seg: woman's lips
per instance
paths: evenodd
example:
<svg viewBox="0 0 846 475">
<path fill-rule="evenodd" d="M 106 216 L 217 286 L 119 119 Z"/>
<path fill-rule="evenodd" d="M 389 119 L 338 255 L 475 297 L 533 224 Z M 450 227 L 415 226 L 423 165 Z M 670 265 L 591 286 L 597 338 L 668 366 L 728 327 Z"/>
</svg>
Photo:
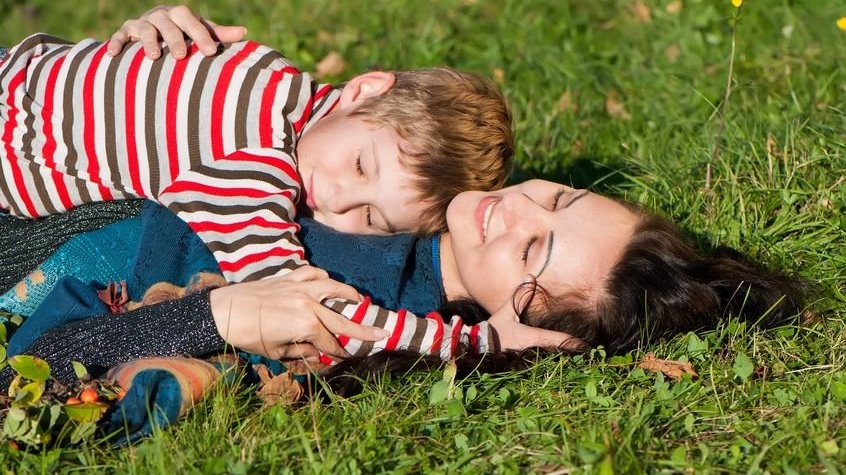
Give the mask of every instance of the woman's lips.
<svg viewBox="0 0 846 475">
<path fill-rule="evenodd" d="M 483 244 L 486 240 L 487 228 L 493 208 L 501 199 L 498 197 L 490 196 L 481 199 L 474 213 L 475 220 L 479 231 L 480 240 Z"/>
<path fill-rule="evenodd" d="M 317 211 L 318 209 L 316 202 L 313 195 L 313 174 L 312 174 L 306 187 L 306 198 L 305 202 L 309 209 L 313 211 Z"/>
</svg>

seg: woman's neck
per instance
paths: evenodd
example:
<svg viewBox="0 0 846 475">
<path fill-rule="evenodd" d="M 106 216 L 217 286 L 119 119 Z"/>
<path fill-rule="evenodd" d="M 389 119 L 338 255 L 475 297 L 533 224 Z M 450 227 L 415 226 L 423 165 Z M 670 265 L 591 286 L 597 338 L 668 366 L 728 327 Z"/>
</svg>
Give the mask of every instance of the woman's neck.
<svg viewBox="0 0 846 475">
<path fill-rule="evenodd" d="M 462 282 L 451 243 L 451 237 L 449 233 L 443 233 L 439 241 L 440 251 L 440 264 L 444 291 L 447 301 L 469 296 Z"/>
</svg>

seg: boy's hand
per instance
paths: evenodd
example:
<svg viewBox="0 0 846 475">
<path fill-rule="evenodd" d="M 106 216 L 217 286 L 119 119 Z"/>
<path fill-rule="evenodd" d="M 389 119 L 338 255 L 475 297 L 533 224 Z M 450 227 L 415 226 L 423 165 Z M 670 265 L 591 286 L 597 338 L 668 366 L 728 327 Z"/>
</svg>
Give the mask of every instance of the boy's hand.
<svg viewBox="0 0 846 475">
<path fill-rule="evenodd" d="M 521 350 L 532 347 L 576 351 L 583 349 L 587 346 L 585 342 L 578 338 L 565 333 L 528 326 L 519 322 L 519 318 L 515 313 L 510 299 L 488 319 L 489 324 L 496 330 L 501 350 Z"/>
<path fill-rule="evenodd" d="M 153 8 L 137 19 L 128 20 L 112 35 L 107 48 L 108 54 L 115 57 L 128 42 L 138 40 L 142 42 L 147 58 L 156 59 L 161 53 L 160 40 L 164 41 L 176 59 L 183 59 L 187 53 L 186 36 L 192 40 L 203 54 L 210 56 L 217 52 L 217 41 L 226 43 L 240 41 L 245 37 L 247 29 L 242 26 L 222 26 L 198 16 L 188 6 L 162 6 Z"/>
<path fill-rule="evenodd" d="M 338 298 L 358 301 L 362 297 L 351 287 L 330 279 L 325 271 L 307 265 L 281 277 L 230 285 L 214 289 L 210 295 L 212 312 L 218 331 L 223 339 L 238 348 L 274 359 L 289 358 L 303 358 L 316 362 L 321 353 L 337 358 L 347 357 L 348 353 L 341 347 L 335 336 L 341 334 L 365 341 L 377 341 L 388 337 L 388 332 L 382 329 L 355 324 L 339 314 L 323 306 L 321 302 L 328 298 Z"/>
</svg>

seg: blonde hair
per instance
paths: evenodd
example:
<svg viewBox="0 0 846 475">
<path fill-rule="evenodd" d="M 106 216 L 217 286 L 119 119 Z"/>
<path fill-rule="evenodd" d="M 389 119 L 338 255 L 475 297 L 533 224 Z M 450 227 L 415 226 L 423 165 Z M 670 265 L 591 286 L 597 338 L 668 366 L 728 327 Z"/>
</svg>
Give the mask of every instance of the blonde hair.
<svg viewBox="0 0 846 475">
<path fill-rule="evenodd" d="M 401 148 L 401 163 L 415 176 L 414 184 L 418 190 L 420 199 L 429 204 L 420 220 L 419 234 L 432 234 L 446 231 L 446 210 L 451 200 L 459 193 L 469 190 L 492 190 L 502 188 L 510 171 L 514 146 L 511 125 L 511 112 L 503 95 L 491 80 L 475 74 L 440 67 L 419 70 L 395 71 L 396 83 L 383 94 L 366 99 L 353 113 L 375 125 L 392 127 L 409 146 L 408 150 Z"/>
</svg>

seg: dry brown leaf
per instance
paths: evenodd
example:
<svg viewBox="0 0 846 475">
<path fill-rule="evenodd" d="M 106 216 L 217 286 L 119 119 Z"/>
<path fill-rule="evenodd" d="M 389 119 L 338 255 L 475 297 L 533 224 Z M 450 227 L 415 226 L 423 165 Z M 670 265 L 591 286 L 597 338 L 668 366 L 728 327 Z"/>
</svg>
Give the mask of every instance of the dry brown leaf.
<svg viewBox="0 0 846 475">
<path fill-rule="evenodd" d="M 642 0 L 638 0 L 633 4 L 632 8 L 634 16 L 642 23 L 651 23 L 651 10 Z"/>
<path fill-rule="evenodd" d="M 674 0 L 667 5 L 665 10 L 669 14 L 678 14 L 683 8 L 683 2 L 680 0 Z"/>
<path fill-rule="evenodd" d="M 558 102 L 558 111 L 570 111 L 574 112 L 578 111 L 578 105 L 570 92 L 571 91 L 565 91 L 560 98 Z"/>
<path fill-rule="evenodd" d="M 493 69 L 492 73 L 494 79 L 497 83 L 502 84 L 504 83 L 505 75 L 505 71 L 501 68 L 498 67 Z"/>
<path fill-rule="evenodd" d="M 583 143 L 580 139 L 576 139 L 571 145 L 570 147 L 570 151 L 571 155 L 576 156 L 581 155 L 583 151 L 584 147 Z"/>
<path fill-rule="evenodd" d="M 326 55 L 323 59 L 316 64 L 315 69 L 315 77 L 322 78 L 328 76 L 337 76 L 344 72 L 346 68 L 346 64 L 341 54 L 336 51 L 332 51 Z"/>
<path fill-rule="evenodd" d="M 630 120 L 631 118 L 630 114 L 626 110 L 622 103 L 620 101 L 616 93 L 612 91 L 606 98 L 605 104 L 606 112 L 611 116 L 623 120 Z"/>
<path fill-rule="evenodd" d="M 253 367 L 256 371 L 260 380 L 259 388 L 257 392 L 258 396 L 264 401 L 265 405 L 288 404 L 294 403 L 302 397 L 303 393 L 303 389 L 299 382 L 295 380 L 292 373 L 287 371 L 273 377 L 265 365 L 254 365 Z"/>
<path fill-rule="evenodd" d="M 689 362 L 683 362 L 672 360 L 657 359 L 654 353 L 651 352 L 646 354 L 643 360 L 637 367 L 646 370 L 656 372 L 660 372 L 669 377 L 676 380 L 680 380 L 684 374 L 688 374 L 693 379 L 698 379 L 699 376 Z"/>
<path fill-rule="evenodd" d="M 676 44 L 671 44 L 665 51 L 665 56 L 670 63 L 676 63 L 681 53 L 680 47 Z"/>
</svg>

